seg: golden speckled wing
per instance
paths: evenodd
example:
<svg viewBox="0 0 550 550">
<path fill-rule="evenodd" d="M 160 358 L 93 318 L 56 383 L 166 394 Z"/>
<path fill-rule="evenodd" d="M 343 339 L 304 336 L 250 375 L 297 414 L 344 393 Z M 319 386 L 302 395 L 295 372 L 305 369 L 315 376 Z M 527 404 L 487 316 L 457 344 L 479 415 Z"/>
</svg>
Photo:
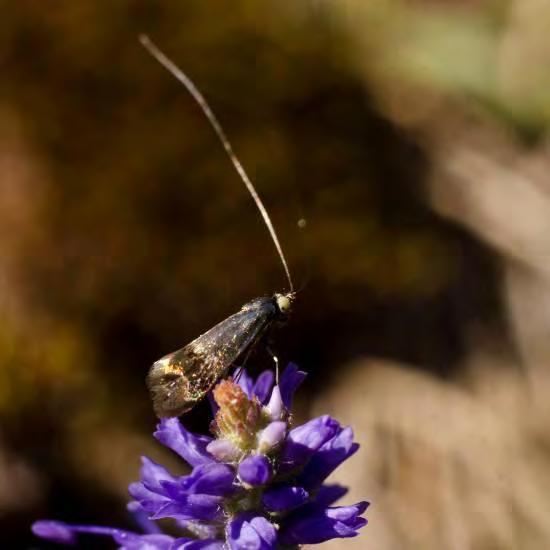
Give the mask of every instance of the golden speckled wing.
<svg viewBox="0 0 550 550">
<path fill-rule="evenodd" d="M 153 399 L 154 409 L 158 417 L 168 417 L 177 416 L 191 409 L 197 402 L 201 400 L 217 381 L 225 375 L 233 363 L 256 343 L 271 325 L 277 314 L 277 309 L 271 298 L 258 298 L 244 305 L 241 310 L 218 324 L 183 348 L 164 357 L 153 364 L 147 377 L 147 383 Z"/>
</svg>

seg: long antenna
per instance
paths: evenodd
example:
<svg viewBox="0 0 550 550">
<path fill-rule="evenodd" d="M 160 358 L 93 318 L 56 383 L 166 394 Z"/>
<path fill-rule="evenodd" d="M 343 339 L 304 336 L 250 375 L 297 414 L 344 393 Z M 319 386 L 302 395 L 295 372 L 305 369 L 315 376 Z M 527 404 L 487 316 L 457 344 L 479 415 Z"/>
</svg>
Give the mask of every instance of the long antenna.
<svg viewBox="0 0 550 550">
<path fill-rule="evenodd" d="M 201 93 L 189 77 L 154 44 L 147 35 L 140 35 L 139 39 L 141 43 L 150 54 L 180 82 L 184 85 L 200 107 L 216 133 L 230 159 L 252 197 L 262 216 L 282 262 L 289 284 L 291 293 L 294 289 L 287 263 L 273 225 L 268 213 L 255 188 L 236 155 L 221 125 L 205 99 Z"/>
</svg>

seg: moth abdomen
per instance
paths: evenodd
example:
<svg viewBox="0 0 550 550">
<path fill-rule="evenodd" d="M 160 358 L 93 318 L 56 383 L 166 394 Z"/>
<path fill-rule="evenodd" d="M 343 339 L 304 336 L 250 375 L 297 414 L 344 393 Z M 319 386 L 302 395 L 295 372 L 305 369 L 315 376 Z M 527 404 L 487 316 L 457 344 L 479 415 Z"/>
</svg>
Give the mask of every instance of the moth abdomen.
<svg viewBox="0 0 550 550">
<path fill-rule="evenodd" d="M 168 364 L 161 359 L 153 364 L 146 378 L 146 382 L 152 397 L 154 411 L 158 417 L 167 417 L 178 416 L 191 409 L 196 402 L 196 399 L 192 399 L 189 390 L 189 382 L 186 378 L 181 367 Z"/>
</svg>

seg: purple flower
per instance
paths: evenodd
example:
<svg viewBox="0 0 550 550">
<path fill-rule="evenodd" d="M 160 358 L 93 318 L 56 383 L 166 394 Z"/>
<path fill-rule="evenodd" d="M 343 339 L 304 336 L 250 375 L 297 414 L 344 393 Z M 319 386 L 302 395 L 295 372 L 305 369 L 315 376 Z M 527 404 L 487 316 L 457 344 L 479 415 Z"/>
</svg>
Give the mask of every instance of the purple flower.
<svg viewBox="0 0 550 550">
<path fill-rule="evenodd" d="M 231 550 L 243 550 L 247 549 L 262 550 L 268 550 L 276 548 L 277 544 L 277 535 L 275 526 L 265 517 L 259 514 L 251 512 L 243 512 L 230 522 L 227 529 L 227 541 Z"/>
<path fill-rule="evenodd" d="M 345 507 L 330 507 L 326 508 L 315 505 L 306 505 L 303 509 L 299 509 L 288 517 L 280 536 L 280 541 L 285 545 L 300 544 L 315 544 L 324 542 L 333 538 L 345 538 L 357 536 L 357 530 L 367 524 L 367 520 L 359 516 L 367 509 L 369 503 L 361 502 L 354 505 Z"/>
<path fill-rule="evenodd" d="M 289 364 L 283 373 L 280 380 L 279 387 L 282 400 L 287 410 L 291 410 L 292 399 L 296 390 L 306 377 L 306 373 L 298 370 L 298 367 L 292 363 Z"/>
<path fill-rule="evenodd" d="M 280 458 L 281 466 L 282 470 L 287 471 L 302 467 L 306 464 L 325 443 L 338 435 L 341 430 L 339 423 L 327 415 L 312 420 L 303 425 L 291 430 L 287 437 L 282 450 Z"/>
<path fill-rule="evenodd" d="M 161 420 L 154 435 L 158 441 L 175 452 L 193 468 L 189 475 L 175 476 L 159 464 L 143 456 L 140 480 L 128 486 L 132 500 L 127 506 L 143 532 L 138 533 L 109 527 L 71 525 L 55 521 L 38 521 L 31 527 L 35 535 L 61 544 L 75 544 L 79 535 L 97 535 L 109 537 L 124 550 L 264 550 L 318 543 L 334 538 L 354 537 L 367 522 L 362 516 L 369 504 L 364 502 L 338 508 L 332 505 L 347 492 L 345 487 L 323 483 L 336 467 L 358 450 L 351 428 L 344 428 L 330 416 L 321 416 L 297 427 L 291 427 L 290 406 L 294 392 L 306 376 L 293 365 L 289 365 L 283 373 L 278 386 L 273 386 L 273 374 L 267 370 L 254 381 L 246 372 L 242 373 L 238 385 L 230 380 L 221 381 L 213 392 L 215 417 L 211 427 L 215 438 L 191 433 L 175 418 Z M 171 532 L 182 531 L 179 537 L 165 534 L 156 521 L 167 517 L 175 523 Z"/>
</svg>

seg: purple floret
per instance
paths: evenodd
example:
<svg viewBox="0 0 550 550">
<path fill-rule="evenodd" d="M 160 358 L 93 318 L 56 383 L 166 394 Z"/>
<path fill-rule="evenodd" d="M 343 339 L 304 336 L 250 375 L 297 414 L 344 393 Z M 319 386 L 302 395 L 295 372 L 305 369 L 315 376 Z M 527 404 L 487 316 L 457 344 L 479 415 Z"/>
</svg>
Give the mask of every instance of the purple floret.
<svg viewBox="0 0 550 550">
<path fill-rule="evenodd" d="M 262 550 L 270 550 L 276 548 L 277 542 L 277 535 L 275 527 L 266 517 L 250 512 L 243 512 L 230 522 L 227 529 L 227 541 L 231 550 L 243 550 L 247 549 Z"/>
<path fill-rule="evenodd" d="M 289 471 L 305 465 L 322 445 L 337 434 L 340 430 L 340 426 L 338 422 L 327 415 L 312 420 L 290 431 L 285 441 L 280 458 L 282 471 Z"/>
<path fill-rule="evenodd" d="M 267 457 L 261 454 L 253 454 L 244 459 L 239 465 L 238 470 L 238 474 L 239 478 L 244 484 L 252 486 L 259 486 L 266 485 L 271 480 L 273 473 L 272 467 Z"/>
<path fill-rule="evenodd" d="M 345 507 L 324 508 L 316 505 L 308 505 L 289 516 L 280 535 L 280 541 L 284 544 L 290 545 L 297 544 L 318 544 L 334 538 L 346 538 L 358 535 L 357 530 L 367 524 L 367 520 L 360 517 L 370 503 L 361 502 L 354 505 Z"/>
</svg>

